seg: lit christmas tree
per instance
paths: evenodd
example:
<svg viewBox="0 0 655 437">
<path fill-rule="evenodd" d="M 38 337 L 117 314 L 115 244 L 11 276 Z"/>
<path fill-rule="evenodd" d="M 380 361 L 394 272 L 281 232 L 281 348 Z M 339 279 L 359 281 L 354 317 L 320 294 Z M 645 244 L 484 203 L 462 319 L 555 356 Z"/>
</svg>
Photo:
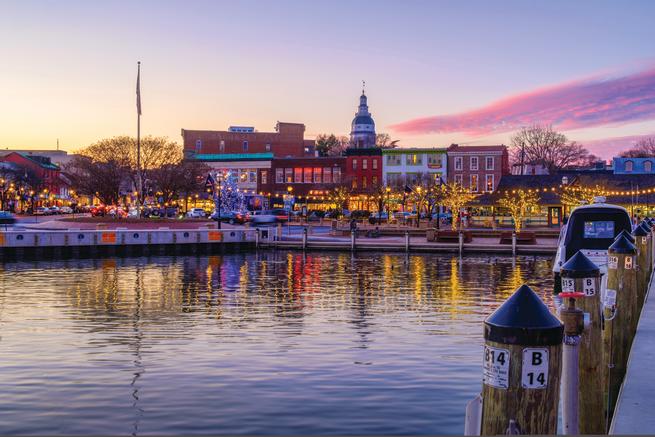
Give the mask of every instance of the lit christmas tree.
<svg viewBox="0 0 655 437">
<path fill-rule="evenodd" d="M 221 211 L 243 211 L 245 207 L 245 199 L 243 194 L 238 187 L 238 176 L 233 176 L 229 171 L 223 175 L 212 172 L 211 177 L 215 182 L 214 200 L 216 209 L 218 210 L 218 205 L 220 200 L 220 207 Z M 220 191 L 218 188 L 218 181 L 220 180 Z"/>
</svg>

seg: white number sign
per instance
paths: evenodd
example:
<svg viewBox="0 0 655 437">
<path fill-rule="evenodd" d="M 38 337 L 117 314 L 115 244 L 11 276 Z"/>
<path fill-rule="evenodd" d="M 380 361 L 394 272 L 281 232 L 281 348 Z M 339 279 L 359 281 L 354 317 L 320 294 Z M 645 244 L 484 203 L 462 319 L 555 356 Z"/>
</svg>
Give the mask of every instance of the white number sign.
<svg viewBox="0 0 655 437">
<path fill-rule="evenodd" d="M 618 257 L 616 256 L 608 256 L 608 268 L 611 269 L 617 269 L 618 267 Z"/>
<path fill-rule="evenodd" d="M 594 278 L 585 278 L 582 280 L 583 284 L 583 291 L 586 297 L 587 296 L 594 296 L 596 293 L 596 283 Z"/>
<path fill-rule="evenodd" d="M 566 292 L 570 293 L 575 291 L 575 280 L 572 278 L 562 278 L 561 281 L 562 288 L 562 292 Z"/>
<path fill-rule="evenodd" d="M 508 349 L 495 348 L 487 346 L 485 346 L 484 352 L 483 375 L 483 383 L 490 386 L 499 388 L 508 389 L 509 369 L 510 355 Z"/>
<path fill-rule="evenodd" d="M 633 267 L 633 257 L 631 256 L 626 256 L 625 261 L 625 269 L 628 270 L 632 269 Z"/>
<path fill-rule="evenodd" d="M 642 244 L 645 245 L 646 245 L 648 240 L 647 238 L 649 237 L 642 237 Z"/>
<path fill-rule="evenodd" d="M 544 348 L 528 348 L 523 349 L 522 362 L 522 371 L 521 382 L 523 388 L 536 389 L 541 389 L 546 388 L 548 380 L 548 349 Z"/>
</svg>

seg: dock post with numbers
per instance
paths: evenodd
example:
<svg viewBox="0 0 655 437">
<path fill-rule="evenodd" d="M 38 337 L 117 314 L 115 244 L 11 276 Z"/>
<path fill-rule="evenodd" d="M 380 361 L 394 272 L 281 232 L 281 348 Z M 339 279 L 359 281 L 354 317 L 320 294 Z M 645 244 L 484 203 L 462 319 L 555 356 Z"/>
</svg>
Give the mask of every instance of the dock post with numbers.
<svg viewBox="0 0 655 437">
<path fill-rule="evenodd" d="M 482 417 L 481 435 L 516 434 L 556 434 L 557 429 L 563 331 L 563 324 L 549 312 L 547 307 L 529 286 L 523 285 L 484 322 L 484 334 L 485 342 L 483 360 Z"/>
<path fill-rule="evenodd" d="M 600 295 L 601 289 L 600 268 L 579 250 L 561 267 L 562 297 L 569 293 L 580 293 L 576 301 L 576 305 L 581 311 L 584 318 L 584 330 L 579 340 L 578 379 L 578 433 L 583 434 L 601 434 L 605 432 L 605 415 L 599 412 L 604 412 L 605 407 L 604 390 L 605 384 L 601 378 L 606 374 L 603 370 L 602 349 L 602 320 Z M 570 311 L 563 309 L 561 316 L 566 325 L 565 315 L 569 316 Z"/>
<path fill-rule="evenodd" d="M 634 335 L 638 314 L 637 310 L 636 269 L 635 271 L 637 250 L 626 234 L 619 234 L 608 250 L 608 276 L 603 305 L 604 328 L 602 332 L 603 342 L 604 370 L 607 375 L 603 378 L 606 404 L 606 431 L 609 427 L 620 389 L 626 372 L 629 353 Z"/>
<path fill-rule="evenodd" d="M 640 313 L 645 299 L 652 269 L 651 270 L 650 257 L 650 239 L 650 227 L 644 222 L 643 222 L 633 230 L 632 234 L 635 239 L 635 245 L 637 248 L 637 299 L 638 310 Z"/>
</svg>

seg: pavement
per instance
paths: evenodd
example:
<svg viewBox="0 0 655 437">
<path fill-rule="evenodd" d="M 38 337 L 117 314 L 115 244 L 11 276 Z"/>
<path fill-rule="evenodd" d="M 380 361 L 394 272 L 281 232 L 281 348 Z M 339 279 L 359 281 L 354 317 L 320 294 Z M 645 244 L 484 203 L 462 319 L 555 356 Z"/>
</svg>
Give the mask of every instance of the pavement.
<svg viewBox="0 0 655 437">
<path fill-rule="evenodd" d="M 609 434 L 632 434 L 651 435 L 655 434 L 655 378 L 653 374 L 655 358 L 655 299 L 654 295 L 655 283 L 651 278 L 648 294 L 641 313 L 636 335 L 630 353 L 626 375 L 621 390 Z"/>
</svg>

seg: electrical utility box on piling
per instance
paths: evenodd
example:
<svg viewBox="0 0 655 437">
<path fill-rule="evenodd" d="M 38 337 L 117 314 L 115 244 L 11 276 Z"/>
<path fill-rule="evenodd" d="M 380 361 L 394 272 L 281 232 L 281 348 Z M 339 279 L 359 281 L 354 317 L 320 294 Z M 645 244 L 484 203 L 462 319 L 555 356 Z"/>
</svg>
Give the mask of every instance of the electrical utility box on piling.
<svg viewBox="0 0 655 437">
<path fill-rule="evenodd" d="M 563 265 L 560 271 L 562 286 L 562 293 L 579 293 L 584 296 L 577 299 L 577 307 L 583 311 L 586 322 L 579 344 L 579 389 L 578 402 L 579 434 L 603 434 L 605 430 L 605 405 L 604 390 L 605 384 L 602 378 L 604 374 L 602 354 L 602 337 L 601 292 L 601 281 L 600 268 L 589 259 L 582 251 L 579 251 Z"/>
<path fill-rule="evenodd" d="M 523 285 L 484 322 L 484 335 L 485 341 L 483 363 L 482 416 L 481 435 L 516 434 L 556 434 L 557 430 L 563 329 L 562 323 L 550 313 L 547 307 L 528 285 Z"/>
</svg>

